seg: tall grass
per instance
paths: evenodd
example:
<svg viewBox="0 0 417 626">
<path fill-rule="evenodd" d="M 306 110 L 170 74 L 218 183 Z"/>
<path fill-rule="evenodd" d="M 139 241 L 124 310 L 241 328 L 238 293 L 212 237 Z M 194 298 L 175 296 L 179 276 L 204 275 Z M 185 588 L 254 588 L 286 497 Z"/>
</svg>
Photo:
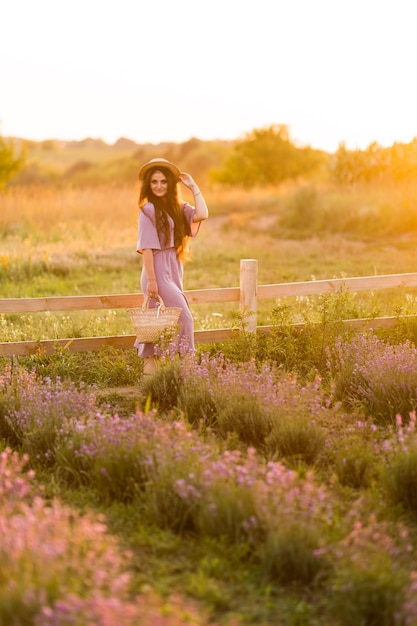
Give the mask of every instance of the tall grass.
<svg viewBox="0 0 417 626">
<path fill-rule="evenodd" d="M 322 233 L 329 232 L 350 233 L 359 237 L 388 237 L 408 234 L 417 230 L 415 203 L 416 186 L 415 181 L 379 184 L 361 184 L 349 186 L 330 186 L 325 189 L 312 185 L 304 185 L 299 187 L 288 197 L 283 214 L 283 225 L 301 233 Z"/>
</svg>

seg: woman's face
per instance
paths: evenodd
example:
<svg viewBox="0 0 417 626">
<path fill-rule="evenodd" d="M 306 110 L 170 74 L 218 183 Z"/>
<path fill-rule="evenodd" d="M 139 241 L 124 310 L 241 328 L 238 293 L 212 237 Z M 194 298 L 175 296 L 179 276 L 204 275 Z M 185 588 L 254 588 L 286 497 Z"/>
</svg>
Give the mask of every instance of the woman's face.
<svg viewBox="0 0 417 626">
<path fill-rule="evenodd" d="M 152 175 L 150 181 L 150 188 L 154 195 L 158 197 L 162 197 L 166 195 L 168 188 L 168 182 L 164 174 L 156 170 Z"/>
</svg>

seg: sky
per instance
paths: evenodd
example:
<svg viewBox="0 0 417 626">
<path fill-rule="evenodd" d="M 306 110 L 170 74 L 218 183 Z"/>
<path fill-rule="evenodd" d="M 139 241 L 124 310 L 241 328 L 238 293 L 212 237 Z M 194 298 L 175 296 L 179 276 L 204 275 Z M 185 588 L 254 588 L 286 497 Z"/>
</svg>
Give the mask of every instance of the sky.
<svg viewBox="0 0 417 626">
<path fill-rule="evenodd" d="M 182 142 L 194 137 L 204 140 L 241 139 L 253 130 L 276 124 L 286 124 L 294 143 L 334 152 L 343 141 L 349 149 L 363 149 L 375 141 L 385 147 L 397 141 L 407 143 L 417 136 L 417 84 L 416 77 L 417 39 L 415 35 L 414 0 L 70 0 L 5 0 L 0 7 L 0 134 L 6 137 L 21 137 L 40 141 L 45 139 L 78 140 L 88 137 L 100 138 L 111 144 L 123 136 L 139 143 Z"/>
</svg>

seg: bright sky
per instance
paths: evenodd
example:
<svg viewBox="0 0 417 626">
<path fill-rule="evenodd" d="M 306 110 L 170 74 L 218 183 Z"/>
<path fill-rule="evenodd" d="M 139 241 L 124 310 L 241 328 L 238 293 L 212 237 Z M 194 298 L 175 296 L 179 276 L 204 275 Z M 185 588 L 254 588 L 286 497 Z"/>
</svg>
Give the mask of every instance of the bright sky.
<svg viewBox="0 0 417 626">
<path fill-rule="evenodd" d="M 291 138 L 299 144 L 334 151 L 343 140 L 349 148 L 364 148 L 373 141 L 390 146 L 394 141 L 409 142 L 417 135 L 417 87 L 416 76 L 417 42 L 414 11 L 415 0 L 205 0 L 19 0 L 5 0 L 0 9 L 0 134 L 38 140 L 100 138 L 111 144 L 123 135 L 140 143 L 181 142 L 193 137 L 201 139 L 236 139 L 256 128 L 277 124 L 288 124 Z"/>
</svg>

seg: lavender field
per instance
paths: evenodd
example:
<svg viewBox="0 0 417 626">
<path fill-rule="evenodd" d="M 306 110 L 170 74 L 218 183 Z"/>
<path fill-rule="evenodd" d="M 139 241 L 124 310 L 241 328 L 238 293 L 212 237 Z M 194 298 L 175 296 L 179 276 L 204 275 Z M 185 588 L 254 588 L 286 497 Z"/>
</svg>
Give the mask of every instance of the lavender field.
<svg viewBox="0 0 417 626">
<path fill-rule="evenodd" d="M 42 377 L 24 368 L 3 365 L 0 380 L 2 526 L 2 580 L 0 600 L 0 623 L 21 624 L 302 624 L 417 624 L 416 518 L 417 443 L 416 422 L 417 384 L 417 349 L 408 341 L 392 344 L 371 334 L 335 340 L 327 349 L 326 372 L 308 381 L 267 362 L 235 361 L 218 353 L 179 360 L 165 357 L 155 375 L 138 385 L 135 411 L 120 415 L 99 401 L 95 388 Z"/>
</svg>

